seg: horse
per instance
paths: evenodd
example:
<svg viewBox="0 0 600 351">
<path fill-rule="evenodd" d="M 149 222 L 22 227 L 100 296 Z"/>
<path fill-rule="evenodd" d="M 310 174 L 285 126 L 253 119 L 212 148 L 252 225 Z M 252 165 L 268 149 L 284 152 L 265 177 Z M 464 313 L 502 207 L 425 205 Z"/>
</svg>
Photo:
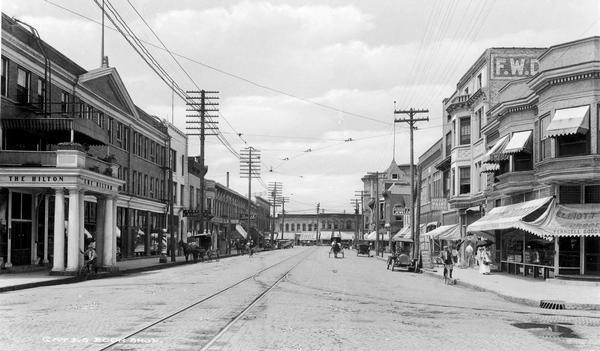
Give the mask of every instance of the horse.
<svg viewBox="0 0 600 351">
<path fill-rule="evenodd" d="M 181 240 L 180 239 L 179 244 L 179 245 L 183 250 L 186 261 L 187 262 L 188 262 L 188 258 L 190 254 L 192 255 L 194 263 L 198 262 L 198 257 L 202 262 L 204 259 L 205 250 L 197 246 L 186 243 Z"/>
</svg>

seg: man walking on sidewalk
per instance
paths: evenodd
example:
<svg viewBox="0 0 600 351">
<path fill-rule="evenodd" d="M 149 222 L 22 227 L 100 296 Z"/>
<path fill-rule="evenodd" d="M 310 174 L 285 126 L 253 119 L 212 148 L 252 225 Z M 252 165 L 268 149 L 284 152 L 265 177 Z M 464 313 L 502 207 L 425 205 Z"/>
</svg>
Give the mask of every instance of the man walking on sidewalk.
<svg viewBox="0 0 600 351">
<path fill-rule="evenodd" d="M 465 249 L 465 253 L 466 265 L 468 268 L 471 268 L 473 263 L 473 253 L 474 251 L 472 246 L 470 242 Z"/>
</svg>

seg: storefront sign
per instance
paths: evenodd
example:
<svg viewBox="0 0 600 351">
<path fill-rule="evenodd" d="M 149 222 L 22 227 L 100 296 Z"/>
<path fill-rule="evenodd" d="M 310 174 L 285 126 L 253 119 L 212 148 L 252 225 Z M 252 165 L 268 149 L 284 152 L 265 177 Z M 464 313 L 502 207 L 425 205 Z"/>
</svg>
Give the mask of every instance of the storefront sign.
<svg viewBox="0 0 600 351">
<path fill-rule="evenodd" d="M 111 191 L 113 190 L 113 186 L 109 184 L 93 179 L 85 177 L 81 176 L 83 177 L 80 177 L 80 180 L 85 186 L 93 188 L 107 190 Z"/>
<path fill-rule="evenodd" d="M 53 183 L 64 182 L 64 176 L 20 176 L 16 175 L 14 176 L 4 176 L 8 178 L 8 182 L 13 183 Z"/>
<path fill-rule="evenodd" d="M 447 210 L 449 209 L 448 202 L 446 198 L 431 198 L 431 210 L 436 211 L 442 211 Z"/>
<path fill-rule="evenodd" d="M 5 187 L 9 187 L 13 186 L 22 187 L 42 188 L 63 187 L 71 188 L 75 187 L 85 191 L 97 191 L 102 193 L 111 192 L 116 192 L 119 183 L 124 182 L 115 178 L 113 182 L 100 180 L 90 176 L 78 174 L 66 174 L 48 175 L 46 171 L 38 171 L 27 174 L 19 174 L 11 169 L 10 171 L 4 172 L 9 174 L 0 175 L 0 186 Z"/>
<path fill-rule="evenodd" d="M 393 215 L 397 216 L 398 215 L 405 215 L 410 214 L 410 208 L 405 208 L 407 207 L 395 205 L 393 208 Z"/>
<path fill-rule="evenodd" d="M 539 71 L 539 63 L 536 56 L 518 55 L 492 55 L 491 59 L 492 63 L 492 78 L 499 79 L 521 78 L 531 76 L 535 74 Z"/>
<path fill-rule="evenodd" d="M 557 205 L 555 211 L 555 216 L 551 219 L 549 224 L 546 228 L 552 235 L 565 236 L 591 236 L 600 235 L 600 206 L 594 205 L 583 205 L 577 206 Z"/>
</svg>

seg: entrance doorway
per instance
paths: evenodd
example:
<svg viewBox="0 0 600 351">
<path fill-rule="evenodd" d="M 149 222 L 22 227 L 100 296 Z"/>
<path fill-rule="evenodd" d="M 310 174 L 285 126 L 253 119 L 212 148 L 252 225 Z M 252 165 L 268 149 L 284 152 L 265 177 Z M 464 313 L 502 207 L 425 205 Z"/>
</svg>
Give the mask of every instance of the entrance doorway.
<svg viewBox="0 0 600 351">
<path fill-rule="evenodd" d="M 580 274 L 580 237 L 559 237 L 559 264 L 560 270 L 559 274 L 574 275 Z"/>
<path fill-rule="evenodd" d="M 12 192 L 11 215 L 11 227 L 10 231 L 11 239 L 11 260 L 13 265 L 27 265 L 31 264 L 32 226 L 32 216 L 33 208 L 32 201 L 33 195 L 26 193 Z"/>
<path fill-rule="evenodd" d="M 600 275 L 600 237 L 585 237 L 585 262 L 584 273 L 587 275 Z"/>
</svg>

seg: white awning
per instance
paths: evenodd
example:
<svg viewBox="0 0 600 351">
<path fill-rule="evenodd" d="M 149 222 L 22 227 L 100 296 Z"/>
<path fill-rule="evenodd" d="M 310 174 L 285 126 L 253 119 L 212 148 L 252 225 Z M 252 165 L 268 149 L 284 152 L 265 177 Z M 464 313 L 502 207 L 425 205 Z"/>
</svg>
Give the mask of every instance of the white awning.
<svg viewBox="0 0 600 351">
<path fill-rule="evenodd" d="M 512 154 L 520 152 L 526 149 L 529 145 L 531 139 L 532 131 L 528 130 L 514 133 L 512 137 L 504 149 L 504 154 Z"/>
<path fill-rule="evenodd" d="M 423 234 L 423 236 L 435 239 L 446 240 L 460 240 L 460 231 L 457 223 L 452 225 L 447 225 L 441 226 L 427 233 Z"/>
<path fill-rule="evenodd" d="M 600 204 L 573 204 L 565 205 L 554 202 L 549 207 L 539 218 L 531 222 L 520 222 L 518 228 L 540 236 L 549 240 L 553 237 L 600 236 Z"/>
<path fill-rule="evenodd" d="M 239 224 L 236 224 L 236 231 L 245 239 L 246 239 L 248 235 L 244 228 Z"/>
<path fill-rule="evenodd" d="M 412 239 L 411 226 L 405 226 L 396 233 L 392 238 L 393 241 L 401 241 L 410 242 L 414 241 Z"/>
<path fill-rule="evenodd" d="M 372 241 L 376 241 L 377 239 L 377 234 L 375 230 L 368 235 L 364 237 L 364 240 Z M 388 241 L 389 239 L 389 235 L 386 233 L 380 233 L 379 238 L 380 241 Z"/>
<path fill-rule="evenodd" d="M 492 173 L 500 169 L 500 165 L 497 163 L 482 163 L 480 172 L 483 173 Z"/>
<path fill-rule="evenodd" d="M 480 206 L 472 206 L 474 207 L 470 207 L 465 210 L 465 212 L 480 212 Z"/>
<path fill-rule="evenodd" d="M 500 159 L 502 159 L 501 155 L 505 147 L 509 140 L 509 136 L 505 134 L 505 136 L 498 140 L 490 150 L 484 155 L 482 159 L 483 163 L 491 163 L 496 162 Z"/>
<path fill-rule="evenodd" d="M 589 105 L 583 106 L 556 110 L 553 118 L 546 131 L 546 137 L 555 137 L 563 135 L 569 135 L 578 133 L 583 134 L 587 133 L 589 126 L 589 113 L 590 109 Z"/>
<path fill-rule="evenodd" d="M 522 221 L 522 219 L 550 202 L 554 197 L 546 197 L 539 199 L 533 200 L 506 206 L 495 207 L 483 217 L 467 227 L 467 232 L 479 232 L 496 230 L 514 228 L 518 228 L 518 223 Z"/>
</svg>

